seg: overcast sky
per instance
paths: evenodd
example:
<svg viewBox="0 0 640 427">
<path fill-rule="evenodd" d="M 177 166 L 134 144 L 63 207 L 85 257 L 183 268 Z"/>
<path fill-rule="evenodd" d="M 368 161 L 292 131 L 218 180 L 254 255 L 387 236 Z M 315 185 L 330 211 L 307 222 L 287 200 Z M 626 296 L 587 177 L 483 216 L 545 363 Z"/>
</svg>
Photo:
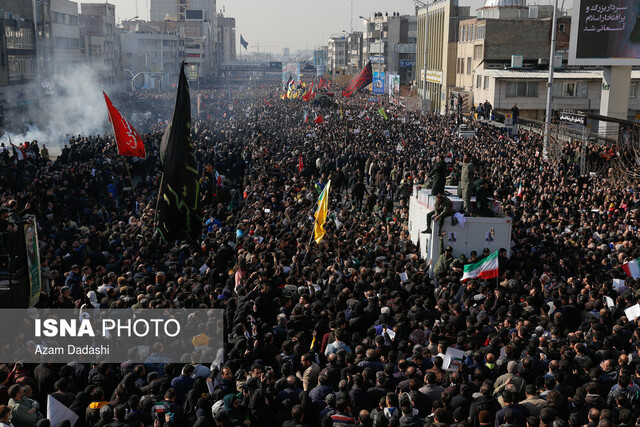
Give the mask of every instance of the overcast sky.
<svg viewBox="0 0 640 427">
<path fill-rule="evenodd" d="M 415 14 L 415 9 L 413 0 L 246 0 L 217 0 L 218 11 L 225 9 L 225 16 L 236 18 L 237 51 L 241 52 L 239 41 L 240 33 L 249 44 L 249 50 L 254 52 L 258 45 L 261 52 L 266 51 L 281 53 L 283 47 L 289 47 L 292 52 L 299 49 L 311 49 L 316 46 L 325 45 L 330 34 L 339 33 L 343 30 L 350 32 L 352 23 L 354 31 L 363 31 L 363 22 L 358 16 L 370 17 L 377 11 L 392 13 L 396 11 L 402 14 Z M 130 19 L 137 15 L 142 19 L 149 19 L 149 0 L 112 0 L 108 2 L 116 5 L 116 18 L 118 22 L 124 19 Z M 483 5 L 483 0 L 460 0 L 460 4 L 472 6 L 472 15 L 475 15 L 475 9 Z M 104 0 L 77 0 L 80 2 L 104 3 Z M 549 0 L 535 0 L 528 3 L 538 3 L 549 4 Z M 351 3 L 353 3 L 353 20 L 351 23 Z"/>
</svg>

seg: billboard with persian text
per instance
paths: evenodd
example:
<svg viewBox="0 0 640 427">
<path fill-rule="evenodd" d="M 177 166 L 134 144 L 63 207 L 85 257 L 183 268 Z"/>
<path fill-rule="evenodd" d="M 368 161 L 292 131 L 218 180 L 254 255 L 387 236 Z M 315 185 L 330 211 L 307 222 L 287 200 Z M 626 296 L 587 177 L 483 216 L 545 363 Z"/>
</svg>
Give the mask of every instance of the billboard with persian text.
<svg viewBox="0 0 640 427">
<path fill-rule="evenodd" d="M 640 0 L 574 0 L 573 4 L 569 64 L 574 65 L 640 65 Z"/>
</svg>

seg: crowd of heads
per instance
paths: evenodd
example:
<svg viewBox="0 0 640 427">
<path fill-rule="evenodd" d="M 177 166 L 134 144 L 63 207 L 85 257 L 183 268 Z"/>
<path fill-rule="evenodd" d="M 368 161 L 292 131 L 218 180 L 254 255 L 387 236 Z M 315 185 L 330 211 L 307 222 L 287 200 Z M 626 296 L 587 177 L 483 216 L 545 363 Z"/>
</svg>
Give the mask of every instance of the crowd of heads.
<svg viewBox="0 0 640 427">
<path fill-rule="evenodd" d="M 281 100 L 274 89 L 254 85 L 241 91 L 203 90 L 200 114 L 193 117 L 193 141 L 201 185 L 203 225 L 199 244 L 160 241 L 154 233 L 155 206 L 162 170 L 157 151 L 173 105 L 175 93 L 154 93 L 123 100 L 123 112 L 149 112 L 136 121 L 145 141 L 147 159 L 120 159 L 111 135 L 74 135 L 56 160 L 41 155 L 41 143 L 29 142 L 26 160 L 18 161 L 6 150 L 0 153 L 0 232 L 15 233 L 24 214 L 37 217 L 43 284 L 39 307 L 162 308 L 216 308 L 224 310 L 225 348 L 205 364 L 155 359 L 150 363 L 52 365 L 29 355 L 26 343 L 11 343 L 25 363 L 4 365 L 0 371 L 0 406 L 0 423 L 12 418 L 15 426 L 46 425 L 47 395 L 51 395 L 79 416 L 78 426 L 132 425 L 317 426 L 527 425 L 531 426 L 634 425 L 640 414 L 640 326 L 624 312 L 640 299 L 640 282 L 624 275 L 622 263 L 639 257 L 639 183 L 616 182 L 598 145 L 587 145 L 590 174 L 580 174 L 579 144 L 567 143 L 556 163 L 543 159 L 541 135 L 523 130 L 516 137 L 486 123 L 474 123 L 477 137 L 462 139 L 456 135 L 457 117 L 411 112 L 383 101 L 388 120 L 378 114 L 379 102 L 362 95 L 321 105 L 297 100 Z M 414 186 L 428 186 L 432 164 L 452 152 L 446 184 L 457 184 L 464 157 L 475 164 L 477 176 L 487 181 L 512 224 L 511 258 L 501 260 L 498 280 L 460 280 L 465 257 L 434 279 L 408 231 L 408 201 Z M 311 239 L 318 196 L 330 179 L 329 212 L 324 239 L 317 243 Z M 451 370 L 446 351 L 450 348 L 464 351 L 464 358 Z M 323 124 L 304 123 L 304 113 L 323 116 Z"/>
</svg>

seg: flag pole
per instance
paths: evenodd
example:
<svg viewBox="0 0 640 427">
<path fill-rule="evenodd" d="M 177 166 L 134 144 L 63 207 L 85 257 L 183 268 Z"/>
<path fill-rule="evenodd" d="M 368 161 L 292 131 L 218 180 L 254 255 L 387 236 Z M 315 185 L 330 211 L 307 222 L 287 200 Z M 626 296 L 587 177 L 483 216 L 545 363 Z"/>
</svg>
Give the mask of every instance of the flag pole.
<svg viewBox="0 0 640 427">
<path fill-rule="evenodd" d="M 131 183 L 132 190 L 136 189 L 135 188 L 129 168 L 124 158 L 124 156 L 120 156 L 124 165 Z"/>
</svg>

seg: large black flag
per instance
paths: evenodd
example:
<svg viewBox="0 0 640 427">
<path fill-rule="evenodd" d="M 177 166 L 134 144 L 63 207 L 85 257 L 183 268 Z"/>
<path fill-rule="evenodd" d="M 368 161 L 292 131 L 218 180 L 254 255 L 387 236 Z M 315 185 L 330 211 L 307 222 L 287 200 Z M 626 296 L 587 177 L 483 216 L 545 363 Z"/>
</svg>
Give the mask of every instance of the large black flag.
<svg viewBox="0 0 640 427">
<path fill-rule="evenodd" d="M 372 82 L 372 71 L 371 62 L 368 62 L 364 68 L 357 74 L 356 74 L 342 91 L 342 96 L 346 98 L 351 96 L 355 94 Z"/>
<path fill-rule="evenodd" d="M 160 155 L 163 166 L 163 172 L 158 199 L 158 222 L 157 229 L 165 242 L 173 243 L 177 240 L 197 241 L 201 233 L 202 220 L 199 207 L 200 191 L 199 176 L 197 172 L 193 146 L 190 133 L 191 125 L 191 111 L 189 89 L 185 75 L 183 62 L 181 67 L 176 102 L 173 117 L 166 130 L 161 142 Z"/>
</svg>

